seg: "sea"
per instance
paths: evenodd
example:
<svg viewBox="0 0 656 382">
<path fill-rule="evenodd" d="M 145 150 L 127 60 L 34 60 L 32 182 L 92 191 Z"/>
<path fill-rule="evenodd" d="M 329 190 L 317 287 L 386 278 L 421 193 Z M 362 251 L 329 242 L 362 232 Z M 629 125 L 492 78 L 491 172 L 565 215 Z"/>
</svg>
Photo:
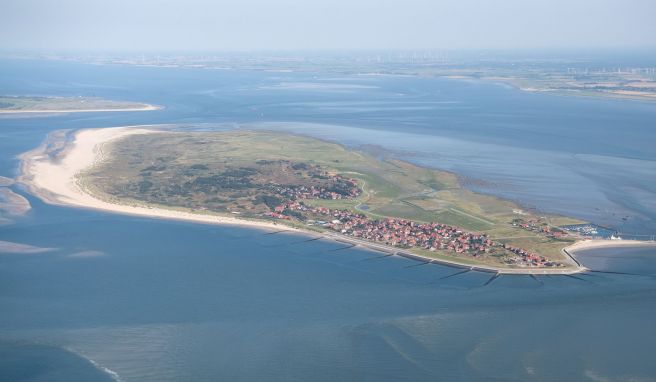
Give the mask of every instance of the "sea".
<svg viewBox="0 0 656 382">
<path fill-rule="evenodd" d="M 31 212 L 0 226 L 0 241 L 31 245 L 30 253 L 0 253 L 0 381 L 656 381 L 656 324 L 656 247 L 605 248 L 576 252 L 578 259 L 593 271 L 575 276 L 500 276 L 419 263 L 327 240 L 308 241 L 307 236 L 256 229 L 141 218 L 45 204 L 17 184 L 10 188 L 31 201 Z M 518 202 L 528 209 L 577 217 L 629 238 L 648 239 L 656 230 L 656 103 L 528 93 L 502 84 L 472 80 L 375 75 L 99 65 L 50 60 L 0 60 L 0 93 L 9 95 L 91 96 L 164 105 L 162 110 L 146 112 L 82 113 L 39 116 L 0 116 L 0 176 L 15 177 L 19 171 L 18 155 L 39 145 L 51 131 L 134 125 L 165 125 L 184 130 L 262 129 L 292 132 L 334 141 L 353 148 L 377 148 L 403 160 L 457 173 L 469 188 Z"/>
</svg>

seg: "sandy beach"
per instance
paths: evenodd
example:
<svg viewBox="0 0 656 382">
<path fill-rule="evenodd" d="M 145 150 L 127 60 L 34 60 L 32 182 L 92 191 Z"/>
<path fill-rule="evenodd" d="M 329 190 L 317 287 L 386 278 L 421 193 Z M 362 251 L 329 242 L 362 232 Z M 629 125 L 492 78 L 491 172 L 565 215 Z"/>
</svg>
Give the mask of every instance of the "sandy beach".
<svg viewBox="0 0 656 382">
<path fill-rule="evenodd" d="M 281 229 L 281 226 L 273 223 L 253 221 L 221 216 L 171 210 L 146 206 L 114 204 L 104 201 L 84 192 L 77 180 L 77 174 L 103 159 L 102 145 L 126 136 L 138 134 L 149 134 L 157 131 L 138 127 L 120 127 L 116 128 L 90 129 L 81 130 L 76 133 L 73 141 L 67 144 L 64 150 L 58 157 L 53 159 L 47 154 L 45 145 L 21 155 L 22 163 L 22 175 L 18 180 L 29 188 L 30 192 L 47 202 L 52 204 L 94 209 L 123 214 L 215 224 L 221 224 L 247 226 L 265 229 Z M 288 230 L 295 230 L 290 227 L 284 226 Z"/>
<path fill-rule="evenodd" d="M 115 213 L 158 218 L 190 221 L 200 223 L 245 226 L 269 230 L 278 230 L 282 229 L 305 233 L 305 231 L 271 222 L 249 220 L 233 217 L 183 211 L 136 204 L 118 204 L 102 200 L 85 191 L 78 181 L 77 174 L 103 160 L 103 145 L 131 135 L 156 133 L 158 131 L 144 126 L 129 126 L 125 127 L 80 130 L 76 132 L 72 140 L 66 143 L 61 151 L 53 158 L 47 151 L 49 145 L 45 143 L 41 146 L 21 155 L 22 163 L 22 174 L 18 180 L 28 188 L 32 193 L 48 203 L 107 211 Z M 556 274 L 585 272 L 587 268 L 575 264 L 576 260 L 571 257 L 569 269 L 521 268 L 516 269 L 484 265 L 471 266 L 448 260 L 435 259 L 408 253 L 407 257 L 466 268 L 503 273 Z M 652 242 L 597 240 L 585 240 L 565 248 L 569 253 L 588 248 L 618 246 L 656 245 Z M 324 234 L 325 237 L 350 242 L 354 244 L 398 254 L 398 249 L 374 243 L 366 243 L 332 234 Z"/>
<path fill-rule="evenodd" d="M 125 108 L 117 108 L 95 109 L 49 109 L 37 110 L 33 109 L 21 110 L 4 110 L 0 109 L 0 114 L 18 114 L 41 113 L 73 113 L 96 112 L 114 112 L 137 111 L 150 111 L 159 110 L 163 108 L 161 106 L 151 105 L 145 105 L 141 107 Z"/>
<path fill-rule="evenodd" d="M 635 247 L 652 246 L 656 247 L 656 241 L 647 241 L 625 240 L 583 240 L 576 243 L 564 249 L 570 252 L 574 252 L 588 249 L 597 248 L 629 247 Z"/>
</svg>

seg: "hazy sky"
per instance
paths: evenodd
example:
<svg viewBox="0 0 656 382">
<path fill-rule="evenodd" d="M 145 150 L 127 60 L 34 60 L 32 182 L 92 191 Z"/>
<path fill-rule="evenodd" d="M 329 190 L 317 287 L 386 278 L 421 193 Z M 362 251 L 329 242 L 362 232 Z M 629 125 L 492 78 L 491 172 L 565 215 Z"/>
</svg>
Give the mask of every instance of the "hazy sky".
<svg viewBox="0 0 656 382">
<path fill-rule="evenodd" d="M 596 47 L 656 47 L 656 0 L 233 0 L 0 0 L 0 49 L 97 50 L 208 50 L 309 49 L 392 49 L 549 48 Z"/>
</svg>

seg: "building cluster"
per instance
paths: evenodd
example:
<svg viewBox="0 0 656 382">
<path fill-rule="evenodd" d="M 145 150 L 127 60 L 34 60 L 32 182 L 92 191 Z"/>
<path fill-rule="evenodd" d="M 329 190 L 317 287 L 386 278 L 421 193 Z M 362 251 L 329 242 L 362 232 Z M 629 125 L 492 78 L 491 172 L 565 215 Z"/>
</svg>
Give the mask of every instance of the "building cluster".
<svg viewBox="0 0 656 382">
<path fill-rule="evenodd" d="M 325 207 L 311 207 L 299 201 L 289 201 L 277 206 L 271 211 L 264 214 L 266 216 L 280 219 L 289 220 L 291 216 L 289 215 L 289 211 L 304 214 L 310 214 L 316 216 L 316 215 L 329 217 L 334 211 Z M 322 220 L 307 220 L 309 222 L 324 226 L 329 226 L 330 222 Z"/>
<path fill-rule="evenodd" d="M 341 210 L 332 212 L 333 219 L 329 227 L 343 234 L 378 242 L 388 245 L 412 248 L 419 248 L 432 251 L 439 250 L 449 250 L 458 254 L 465 253 L 476 257 L 491 251 L 495 244 L 485 235 L 465 232 L 455 227 L 437 223 L 417 223 L 406 219 L 390 218 L 378 220 L 371 220 L 364 215 L 351 213 L 350 211 Z"/>
<path fill-rule="evenodd" d="M 291 200 L 310 199 L 324 199 L 329 200 L 352 199 L 357 197 L 363 192 L 358 186 L 357 180 L 349 178 L 345 178 L 339 175 L 323 175 L 331 183 L 325 186 L 305 185 L 271 185 L 271 190 L 277 194 Z"/>
<path fill-rule="evenodd" d="M 551 227 L 546 224 L 538 219 L 522 220 L 524 219 L 515 219 L 512 224 L 517 227 L 533 232 L 539 233 L 552 238 L 560 238 L 566 236 L 566 232 L 556 228 Z"/>
<path fill-rule="evenodd" d="M 563 265 L 560 263 L 550 261 L 546 258 L 537 254 L 529 252 L 521 248 L 516 247 L 506 244 L 502 244 L 503 248 L 512 253 L 516 255 L 516 257 L 508 259 L 507 263 L 521 265 L 525 266 L 540 267 L 556 267 Z"/>
<path fill-rule="evenodd" d="M 307 218 L 311 217 L 317 220 L 306 220 L 311 224 L 321 225 L 345 235 L 403 248 L 419 248 L 430 251 L 443 250 L 465 255 L 477 257 L 490 253 L 499 253 L 505 255 L 505 263 L 527 267 L 557 267 L 563 264 L 550 261 L 544 257 L 519 248 L 493 241 L 485 234 L 466 232 L 456 227 L 438 223 L 419 223 L 404 219 L 394 218 L 388 218 L 377 220 L 371 219 L 365 215 L 347 210 L 333 209 L 308 206 L 299 200 L 286 202 L 278 206 L 272 211 L 265 214 L 270 217 L 288 220 L 291 214 L 300 214 Z"/>
<path fill-rule="evenodd" d="M 612 236 L 613 232 L 609 230 L 602 227 L 589 224 L 581 224 L 579 225 L 573 225 L 562 227 L 566 230 L 570 232 L 578 235 L 584 238 L 590 238 L 601 237 L 606 238 Z"/>
</svg>

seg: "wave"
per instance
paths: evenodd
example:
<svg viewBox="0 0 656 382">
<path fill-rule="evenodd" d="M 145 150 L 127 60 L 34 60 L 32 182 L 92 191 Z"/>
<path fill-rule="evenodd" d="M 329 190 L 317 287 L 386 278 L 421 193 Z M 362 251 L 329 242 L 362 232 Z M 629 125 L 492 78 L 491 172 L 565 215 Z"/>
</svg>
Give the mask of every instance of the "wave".
<svg viewBox="0 0 656 382">
<path fill-rule="evenodd" d="M 94 366 L 96 369 L 101 371 L 106 374 L 116 382 L 123 382 L 123 380 L 118 373 L 100 364 L 100 363 L 93 359 L 80 352 L 70 348 L 66 348 L 64 349 L 84 359 Z"/>
</svg>

